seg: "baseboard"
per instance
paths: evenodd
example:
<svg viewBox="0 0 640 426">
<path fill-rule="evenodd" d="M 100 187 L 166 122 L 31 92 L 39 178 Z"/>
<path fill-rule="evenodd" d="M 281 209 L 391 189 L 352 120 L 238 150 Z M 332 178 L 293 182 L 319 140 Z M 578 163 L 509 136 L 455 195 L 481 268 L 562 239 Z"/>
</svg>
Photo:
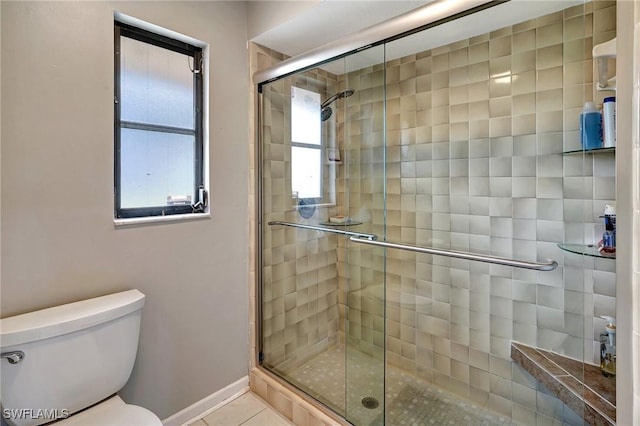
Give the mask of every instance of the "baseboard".
<svg viewBox="0 0 640 426">
<path fill-rule="evenodd" d="M 170 416 L 162 421 L 164 426 L 181 426 L 189 424 L 208 414 L 225 403 L 228 399 L 237 397 L 249 390 L 249 376 L 244 377 L 206 397 L 177 413 Z"/>
</svg>

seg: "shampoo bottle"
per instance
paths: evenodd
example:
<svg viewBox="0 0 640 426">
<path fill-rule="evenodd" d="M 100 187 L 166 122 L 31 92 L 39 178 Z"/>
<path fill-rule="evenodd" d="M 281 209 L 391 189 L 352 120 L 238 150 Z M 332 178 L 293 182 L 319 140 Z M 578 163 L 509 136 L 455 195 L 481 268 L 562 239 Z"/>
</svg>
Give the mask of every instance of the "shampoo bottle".
<svg viewBox="0 0 640 426">
<path fill-rule="evenodd" d="M 585 150 L 589 150 L 599 148 L 602 146 L 602 116 L 594 102 L 586 102 L 580 116 L 580 133 L 582 148 Z"/>
<path fill-rule="evenodd" d="M 616 373 L 616 333 L 615 318 L 607 316 L 600 316 L 608 322 L 605 328 L 605 332 L 601 334 L 600 366 L 603 374 L 608 377 L 615 377 Z"/>
</svg>

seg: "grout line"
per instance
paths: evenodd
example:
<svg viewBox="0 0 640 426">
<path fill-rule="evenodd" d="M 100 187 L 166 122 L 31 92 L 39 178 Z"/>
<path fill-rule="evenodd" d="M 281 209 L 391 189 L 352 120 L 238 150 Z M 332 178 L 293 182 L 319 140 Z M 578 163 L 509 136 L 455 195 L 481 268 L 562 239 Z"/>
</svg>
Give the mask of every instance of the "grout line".
<svg viewBox="0 0 640 426">
<path fill-rule="evenodd" d="M 602 396 L 596 391 L 586 384 L 584 384 L 584 387 L 588 389 L 597 396 L 604 402 L 609 405 L 614 409 L 616 409 L 616 405 L 615 405 L 608 400 L 606 399 Z"/>
<path fill-rule="evenodd" d="M 533 350 L 548 362 L 563 372 L 563 374 L 551 374 L 551 372 L 548 372 L 547 369 L 536 361 L 530 358 L 532 362 L 534 362 L 541 370 L 545 371 L 548 375 L 552 376 L 563 377 L 568 376 L 572 376 L 570 373 L 556 362 L 547 356 L 536 348 L 533 348 Z"/>
<path fill-rule="evenodd" d="M 251 419 L 255 417 L 264 411 L 268 409 L 268 406 L 265 406 L 265 407 L 252 416 L 238 424 L 238 426 L 240 426 L 251 420 Z"/>
<path fill-rule="evenodd" d="M 205 421 L 205 417 L 218 411 L 226 406 L 231 403 L 243 397 L 248 394 L 255 396 L 250 390 L 246 390 L 241 393 L 229 398 L 211 409 L 208 410 L 204 413 L 198 418 L 190 423 L 188 424 L 190 425 L 200 420 L 208 426 L 214 426 Z M 238 426 L 245 423 L 245 422 L 254 417 L 268 407 L 268 405 L 264 404 L 266 406 L 257 413 L 249 418 L 244 420 L 237 425 L 232 426 Z M 260 398 L 256 398 L 261 402 L 263 402 Z"/>
</svg>

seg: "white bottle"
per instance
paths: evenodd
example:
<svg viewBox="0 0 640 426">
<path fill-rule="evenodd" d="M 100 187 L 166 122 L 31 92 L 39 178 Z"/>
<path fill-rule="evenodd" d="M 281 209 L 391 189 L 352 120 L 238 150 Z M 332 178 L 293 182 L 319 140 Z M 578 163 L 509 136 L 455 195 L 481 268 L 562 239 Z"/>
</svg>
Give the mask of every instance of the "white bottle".
<svg viewBox="0 0 640 426">
<path fill-rule="evenodd" d="M 615 348 L 616 344 L 616 321 L 614 317 L 606 316 L 600 316 L 600 318 L 605 319 L 607 322 L 607 326 L 606 324 L 605 329 L 608 334 L 608 342 L 611 347 Z"/>
<path fill-rule="evenodd" d="M 616 143 L 616 97 L 608 97 L 603 100 L 603 110 L 602 114 L 603 126 L 603 145 L 605 148 L 610 147 L 615 147 Z"/>
<path fill-rule="evenodd" d="M 601 316 L 601 318 L 605 319 L 607 322 L 604 333 L 599 336 L 603 337 L 605 336 L 606 341 L 601 340 L 600 351 L 600 368 L 604 376 L 609 377 L 616 377 L 616 331 L 615 318 L 607 316 Z"/>
</svg>

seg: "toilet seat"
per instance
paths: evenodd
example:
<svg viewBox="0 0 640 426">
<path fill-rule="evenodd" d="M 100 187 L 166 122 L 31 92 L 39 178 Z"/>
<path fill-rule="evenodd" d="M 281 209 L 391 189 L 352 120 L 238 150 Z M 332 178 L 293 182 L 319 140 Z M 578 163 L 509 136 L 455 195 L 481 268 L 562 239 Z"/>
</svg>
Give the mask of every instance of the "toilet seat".
<svg viewBox="0 0 640 426">
<path fill-rule="evenodd" d="M 90 408 L 75 414 L 68 418 L 55 423 L 55 426 L 120 426 L 124 425 L 131 426 L 162 426 L 160 419 L 152 412 L 142 407 L 125 403 L 118 395 L 116 395 Z"/>
</svg>

